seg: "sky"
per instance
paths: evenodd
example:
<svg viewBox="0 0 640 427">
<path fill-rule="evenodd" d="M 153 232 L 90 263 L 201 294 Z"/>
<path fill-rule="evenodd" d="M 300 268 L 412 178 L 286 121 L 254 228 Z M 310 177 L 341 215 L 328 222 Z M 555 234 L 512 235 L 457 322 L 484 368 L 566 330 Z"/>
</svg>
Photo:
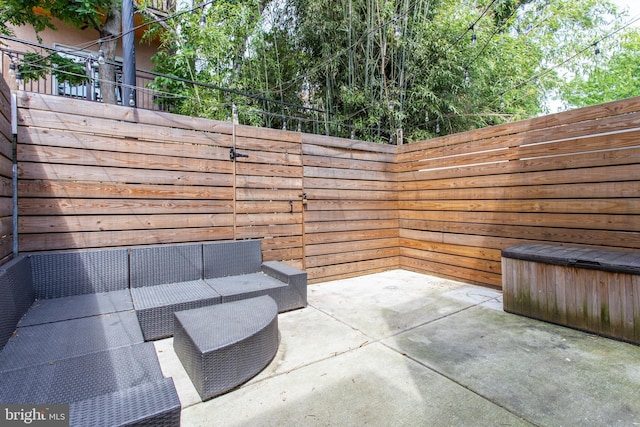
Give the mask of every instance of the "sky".
<svg viewBox="0 0 640 427">
<path fill-rule="evenodd" d="M 633 18 L 637 18 L 640 14 L 640 0 L 613 0 L 611 1 L 622 8 L 628 8 L 629 14 L 629 19 Z M 633 24 L 636 26 L 640 26 L 640 21 Z"/>
</svg>

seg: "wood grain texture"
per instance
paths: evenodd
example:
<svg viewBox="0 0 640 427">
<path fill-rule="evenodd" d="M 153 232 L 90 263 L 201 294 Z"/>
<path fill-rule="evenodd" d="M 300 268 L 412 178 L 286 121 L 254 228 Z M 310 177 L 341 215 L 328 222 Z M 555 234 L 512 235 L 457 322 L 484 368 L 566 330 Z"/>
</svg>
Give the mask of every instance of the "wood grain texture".
<svg viewBox="0 0 640 427">
<path fill-rule="evenodd" d="M 640 345 L 640 330 L 636 322 L 640 320 L 640 315 L 634 302 L 636 290 L 634 284 L 640 276 L 630 274 L 550 264 L 511 258 L 502 258 L 504 307 L 507 311 L 635 343 Z"/>
<path fill-rule="evenodd" d="M 13 194 L 14 190 L 12 178 L 13 176 L 13 160 L 12 149 L 13 141 L 11 117 L 11 91 L 7 83 L 4 78 L 0 78 L 0 266 L 13 258 L 13 244 L 14 240 L 13 229 Z"/>
<path fill-rule="evenodd" d="M 398 267 L 499 288 L 503 275 L 499 250 L 520 243 L 549 243 L 587 247 L 640 249 L 640 97 L 396 147 L 346 139 L 261 128 L 93 103 L 90 110 L 83 101 L 19 92 L 19 200 L 20 250 L 42 250 L 208 240 L 262 238 L 264 259 L 286 259 L 291 264 L 307 268 L 312 282 L 358 275 Z M 0 131 L 0 227 L 7 233 L 11 208 L 11 141 Z M 558 294 L 546 309 L 567 308 L 567 318 L 583 316 L 585 310 L 574 295 L 560 290 L 557 271 L 543 276 L 555 286 L 535 291 Z M 620 308 L 621 316 L 608 320 L 618 325 L 636 316 L 635 299 L 607 293 L 606 298 Z M 8 94 L 0 89 L 0 124 L 7 120 Z M 229 160 L 231 146 L 250 157 Z M 625 295 L 638 289 L 637 281 L 624 282 Z M 579 296 L 597 290 L 578 289 Z"/>
</svg>

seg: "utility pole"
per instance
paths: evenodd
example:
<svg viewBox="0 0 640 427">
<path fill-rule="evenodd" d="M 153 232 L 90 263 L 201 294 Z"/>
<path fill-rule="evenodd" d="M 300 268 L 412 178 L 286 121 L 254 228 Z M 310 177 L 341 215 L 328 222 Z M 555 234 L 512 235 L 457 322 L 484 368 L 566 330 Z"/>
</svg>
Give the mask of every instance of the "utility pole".
<svg viewBox="0 0 640 427">
<path fill-rule="evenodd" d="M 123 45 L 123 97 L 122 101 L 123 105 L 136 106 L 136 73 L 135 50 L 134 17 L 134 9 L 133 0 L 122 0 L 122 23 Z"/>
</svg>

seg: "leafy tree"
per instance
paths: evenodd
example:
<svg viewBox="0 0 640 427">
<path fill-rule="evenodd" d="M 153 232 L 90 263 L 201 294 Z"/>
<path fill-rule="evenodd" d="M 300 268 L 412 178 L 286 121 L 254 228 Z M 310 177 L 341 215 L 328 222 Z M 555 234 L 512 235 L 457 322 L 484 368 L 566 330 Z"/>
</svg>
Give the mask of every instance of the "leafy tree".
<svg viewBox="0 0 640 427">
<path fill-rule="evenodd" d="M 282 106 L 301 101 L 295 90 L 282 91 L 281 82 L 297 73 L 304 60 L 304 53 L 295 51 L 294 41 L 283 27 L 272 25 L 273 11 L 269 9 L 270 2 L 257 0 L 231 1 L 220 0 L 192 13 L 177 13 L 176 17 L 165 22 L 146 33 L 146 37 L 159 37 L 162 46 L 154 57 L 155 71 L 171 76 L 177 76 L 179 80 L 159 76 L 150 86 L 159 93 L 165 94 L 157 99 L 182 114 L 195 115 L 224 120 L 230 118 L 232 104 L 237 104 L 240 121 L 254 125 L 285 126 L 281 117 L 287 113 Z M 262 98 L 273 98 L 279 101 L 281 108 L 274 108 L 274 103 L 265 103 Z M 255 97 L 242 96 L 248 92 L 262 95 Z M 205 87 L 185 83 L 194 80 Z M 211 88 L 225 88 L 217 91 Z"/>
<path fill-rule="evenodd" d="M 0 32 L 11 35 L 11 30 L 8 24 L 15 25 L 31 25 L 37 34 L 48 28 L 56 30 L 52 18 L 56 18 L 69 25 L 79 28 L 90 27 L 97 31 L 102 42 L 101 47 L 106 59 L 105 63 L 99 65 L 103 102 L 116 104 L 115 83 L 116 72 L 114 65 L 118 37 L 120 33 L 121 15 L 120 8 L 121 2 L 117 0 L 77 0 L 73 1 L 63 0 L 4 0 L 0 6 L 0 18 L 4 18 L 0 28 Z M 78 69 L 77 65 L 57 54 L 40 55 L 36 53 L 31 53 L 22 70 L 26 78 L 36 78 L 41 74 L 43 67 L 48 67 L 56 65 L 55 71 L 62 80 L 77 81 L 78 75 L 83 73 Z"/>
<path fill-rule="evenodd" d="M 595 56 L 593 67 L 585 67 L 583 73 L 576 74 L 574 78 L 563 88 L 563 97 L 570 107 L 581 107 L 599 104 L 611 101 L 640 95 L 640 31 L 635 28 L 624 33 L 617 45 L 602 45 L 594 46 L 593 51 L 598 50 L 599 54 Z"/>
<path fill-rule="evenodd" d="M 544 112 L 549 94 L 563 86 L 558 64 L 603 35 L 614 23 L 618 13 L 607 0 L 285 0 L 260 2 L 256 0 L 219 0 L 197 13 L 180 15 L 163 27 L 163 48 L 155 58 L 158 70 L 182 78 L 231 89 L 236 92 L 206 91 L 182 81 L 156 80 L 154 88 L 180 95 L 172 100 L 179 112 L 223 119 L 229 116 L 231 102 L 237 103 L 244 122 L 263 123 L 272 126 L 288 125 L 278 115 L 294 114 L 305 120 L 314 118 L 312 113 L 288 110 L 281 104 L 265 103 L 255 98 L 237 96 L 239 92 L 256 94 L 290 104 L 300 104 L 325 111 L 323 126 L 328 133 L 386 142 L 394 138 L 397 129 L 402 129 L 406 140 L 412 141 L 533 116 Z M 576 72 L 588 64 L 582 61 L 563 66 Z"/>
</svg>

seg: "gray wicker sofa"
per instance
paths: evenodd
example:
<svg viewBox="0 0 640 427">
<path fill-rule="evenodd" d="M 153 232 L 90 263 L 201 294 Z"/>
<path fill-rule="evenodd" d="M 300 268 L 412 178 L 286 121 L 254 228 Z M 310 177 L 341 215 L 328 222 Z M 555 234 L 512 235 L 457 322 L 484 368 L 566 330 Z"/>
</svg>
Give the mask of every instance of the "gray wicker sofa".
<svg viewBox="0 0 640 427">
<path fill-rule="evenodd" d="M 306 273 L 278 262 L 261 263 L 260 240 L 245 241 L 158 245 L 154 246 L 22 254 L 0 268 L 0 404 L 69 404 L 71 425 L 116 425 L 179 425 L 181 407 L 172 379 L 163 377 L 151 340 L 173 335 L 173 312 L 268 294 L 277 302 L 279 312 L 306 306 Z"/>
<path fill-rule="evenodd" d="M 305 272 L 278 262 L 262 262 L 261 240 L 246 240 L 242 241 L 149 246 L 130 249 L 131 293 L 134 307 L 140 323 L 145 340 L 153 340 L 173 335 L 173 312 L 266 295 L 272 297 L 278 306 L 278 313 L 305 307 L 307 298 L 306 292 L 307 277 Z"/>
</svg>

